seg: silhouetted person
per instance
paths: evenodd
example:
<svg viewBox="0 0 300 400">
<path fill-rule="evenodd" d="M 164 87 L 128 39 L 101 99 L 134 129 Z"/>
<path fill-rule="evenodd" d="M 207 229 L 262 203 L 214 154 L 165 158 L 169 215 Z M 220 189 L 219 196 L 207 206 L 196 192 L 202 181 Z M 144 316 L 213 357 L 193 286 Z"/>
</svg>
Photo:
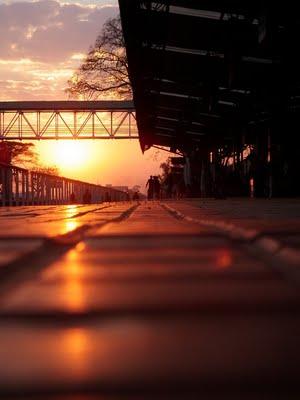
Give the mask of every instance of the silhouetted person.
<svg viewBox="0 0 300 400">
<path fill-rule="evenodd" d="M 87 189 L 86 189 L 83 195 L 83 203 L 86 204 L 90 204 L 91 202 L 91 194 L 89 190 Z"/>
<path fill-rule="evenodd" d="M 139 200 L 139 195 L 137 191 L 135 192 L 134 192 L 133 196 L 133 200 Z"/>
<path fill-rule="evenodd" d="M 174 182 L 173 180 L 172 188 L 172 192 L 171 197 L 175 199 L 179 199 L 180 190 L 179 183 L 176 179 Z"/>
<path fill-rule="evenodd" d="M 150 176 L 150 177 L 147 182 L 146 185 L 147 188 L 148 186 L 148 190 L 147 194 L 148 200 L 149 200 L 153 199 L 154 193 L 154 180 L 153 176 Z"/>
<path fill-rule="evenodd" d="M 215 170 L 215 178 L 214 191 L 214 195 L 215 199 L 226 199 L 224 183 L 225 183 L 225 180 L 224 169 L 220 163 L 216 163 Z"/>
<path fill-rule="evenodd" d="M 154 198 L 156 199 L 160 199 L 160 197 L 161 185 L 159 181 L 158 176 L 154 176 L 153 179 Z"/>
<path fill-rule="evenodd" d="M 70 195 L 70 201 L 72 204 L 75 203 L 76 200 L 74 192 L 73 191 Z"/>
<path fill-rule="evenodd" d="M 166 181 L 165 179 L 166 193 L 166 197 L 168 198 L 172 198 L 173 181 L 174 179 L 173 180 L 173 175 L 171 174 L 170 173 L 167 177 Z"/>
<path fill-rule="evenodd" d="M 109 193 L 107 191 L 105 194 L 105 202 L 111 202 L 111 197 Z"/>
</svg>

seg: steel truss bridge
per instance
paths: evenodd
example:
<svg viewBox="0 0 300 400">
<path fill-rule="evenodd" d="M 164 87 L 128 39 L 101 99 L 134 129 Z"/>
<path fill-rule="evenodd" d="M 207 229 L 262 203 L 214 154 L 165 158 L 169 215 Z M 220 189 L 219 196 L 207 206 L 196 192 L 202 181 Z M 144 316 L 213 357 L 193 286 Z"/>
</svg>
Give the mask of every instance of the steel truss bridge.
<svg viewBox="0 0 300 400">
<path fill-rule="evenodd" d="M 72 139 L 138 139 L 134 105 L 132 101 L 32 101 L 26 102 L 0 102 L 0 140 L 27 140 Z"/>
</svg>

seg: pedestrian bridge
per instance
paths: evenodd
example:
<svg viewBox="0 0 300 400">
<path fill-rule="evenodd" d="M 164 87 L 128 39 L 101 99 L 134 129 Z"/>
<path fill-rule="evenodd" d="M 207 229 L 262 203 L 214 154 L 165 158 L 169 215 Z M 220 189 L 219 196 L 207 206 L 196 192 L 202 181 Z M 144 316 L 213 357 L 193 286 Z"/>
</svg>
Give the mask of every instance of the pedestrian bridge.
<svg viewBox="0 0 300 400">
<path fill-rule="evenodd" d="M 138 139 L 138 134 L 136 124 L 135 109 L 132 101 L 24 101 L 20 102 L 0 102 L 0 140 L 33 140 L 66 139 Z"/>
</svg>

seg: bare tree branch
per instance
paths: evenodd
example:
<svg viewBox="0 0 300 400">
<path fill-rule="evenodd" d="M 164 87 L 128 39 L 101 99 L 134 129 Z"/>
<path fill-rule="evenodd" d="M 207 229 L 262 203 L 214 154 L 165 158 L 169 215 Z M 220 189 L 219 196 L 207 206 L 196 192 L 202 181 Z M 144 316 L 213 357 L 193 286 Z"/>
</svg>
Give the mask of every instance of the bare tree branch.
<svg viewBox="0 0 300 400">
<path fill-rule="evenodd" d="M 100 97 L 105 98 L 110 97 L 124 99 L 128 99 L 132 98 L 132 91 L 130 81 L 128 75 L 128 66 L 126 53 L 120 18 L 120 16 L 107 20 L 103 27 L 102 31 L 96 39 L 94 46 L 90 48 L 85 60 L 68 82 L 68 87 L 66 90 L 70 97 L 76 98 L 82 96 L 89 99 L 95 99 Z"/>
</svg>

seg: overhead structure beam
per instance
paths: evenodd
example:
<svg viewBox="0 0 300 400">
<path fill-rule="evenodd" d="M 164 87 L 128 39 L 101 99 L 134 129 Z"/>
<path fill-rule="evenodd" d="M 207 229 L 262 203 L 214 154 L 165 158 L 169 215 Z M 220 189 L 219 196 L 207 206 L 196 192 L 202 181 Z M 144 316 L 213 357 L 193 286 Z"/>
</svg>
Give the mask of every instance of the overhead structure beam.
<svg viewBox="0 0 300 400">
<path fill-rule="evenodd" d="M 295 46 L 295 38 L 300 35 L 300 26 L 296 3 L 288 0 L 283 5 L 279 2 L 252 0 L 119 0 L 122 23 L 128 58 L 130 79 L 132 84 L 141 145 L 143 151 L 154 145 L 168 146 L 173 149 L 190 152 L 199 147 L 199 143 L 210 152 L 212 147 L 222 148 L 229 138 L 234 138 L 240 131 L 242 136 L 251 123 L 258 127 L 267 120 L 268 125 L 282 126 L 299 112 L 300 84 L 299 74 L 300 58 Z M 253 141 L 251 134 L 251 127 L 248 137 Z"/>
<path fill-rule="evenodd" d="M 86 139 L 137 139 L 138 135 L 135 118 L 135 110 L 132 101 L 44 101 L 40 102 L 0 102 L 0 140 L 31 140 Z"/>
</svg>

